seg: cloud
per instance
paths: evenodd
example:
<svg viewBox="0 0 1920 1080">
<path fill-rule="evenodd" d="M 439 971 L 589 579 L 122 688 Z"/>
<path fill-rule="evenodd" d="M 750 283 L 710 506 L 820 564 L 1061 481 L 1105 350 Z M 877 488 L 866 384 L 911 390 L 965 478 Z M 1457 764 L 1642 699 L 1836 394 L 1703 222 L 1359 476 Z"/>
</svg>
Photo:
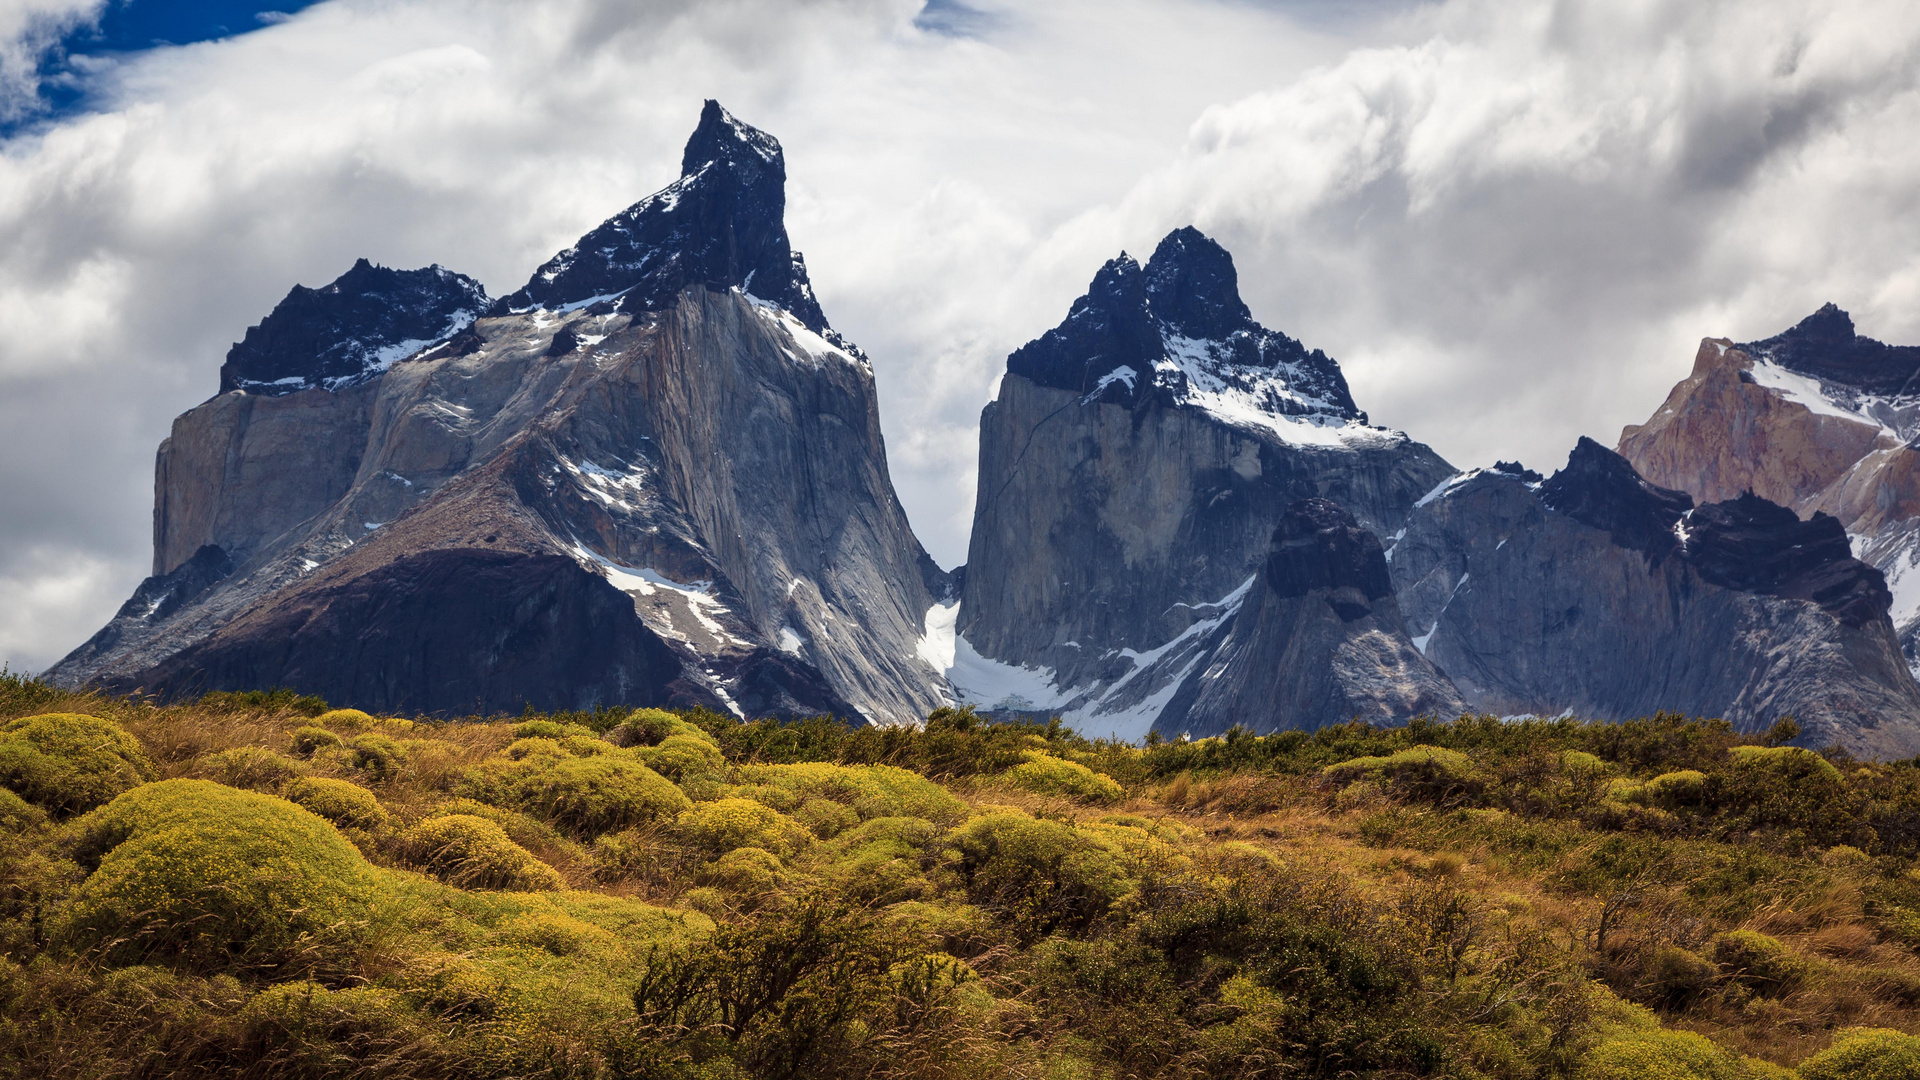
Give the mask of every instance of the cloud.
<svg viewBox="0 0 1920 1080">
<path fill-rule="evenodd" d="M 68 32 L 96 21 L 107 0 L 9 0 L 0 6 L 0 125 L 14 121 L 39 110 L 39 70 L 43 59 Z"/>
<path fill-rule="evenodd" d="M 1705 334 L 1762 337 L 1833 298 L 1878 336 L 1920 342 L 1916 58 L 1920 11 L 1875 0 L 1725 4 L 1654 0 L 1454 0 L 1435 4 L 1136 0 L 919 4 L 902 0 L 557 0 L 534 6 L 479 0 L 331 0 L 247 35 L 99 64 L 89 89 L 104 108 L 0 148 L 0 457 L 0 617 L 0 654 L 16 667 L 48 664 L 103 622 L 147 568 L 151 455 L 173 416 L 212 393 L 223 353 L 295 283 L 323 284 L 361 256 L 406 268 L 438 261 L 504 291 L 593 224 L 671 179 L 701 98 L 713 96 L 784 141 L 790 166 L 789 223 L 833 322 L 874 355 L 893 475 L 923 540 L 946 563 L 964 559 L 979 413 L 1010 350 L 1057 322 L 1102 260 L 1193 221 L 1229 245 L 1256 316 L 1340 358 L 1362 406 L 1464 464 L 1516 457 L 1550 468 L 1582 432 L 1604 439 L 1652 410 Z"/>
</svg>

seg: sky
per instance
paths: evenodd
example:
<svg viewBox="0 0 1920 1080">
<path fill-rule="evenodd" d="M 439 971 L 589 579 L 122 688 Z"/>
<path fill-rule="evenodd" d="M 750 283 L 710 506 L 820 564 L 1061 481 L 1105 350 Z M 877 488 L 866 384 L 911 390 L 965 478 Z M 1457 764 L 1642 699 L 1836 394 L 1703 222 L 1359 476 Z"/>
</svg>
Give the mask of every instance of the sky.
<svg viewBox="0 0 1920 1080">
<path fill-rule="evenodd" d="M 1011 350 L 1059 322 L 1102 262 L 1193 223 L 1230 249 L 1255 317 L 1339 359 L 1361 407 L 1463 467 L 1513 459 L 1550 472 L 1584 433 L 1610 445 L 1687 374 L 1699 338 L 1770 336 L 1831 300 L 1882 341 L 1920 339 L 1920 6 L 1905 0 L 551 0 L 325 0 L 314 5 L 83 0 L 0 0 L 0 660 L 16 671 L 42 669 L 102 626 L 150 568 L 153 454 L 175 416 L 214 394 L 223 354 L 295 284 L 324 285 L 361 257 L 405 269 L 435 263 L 478 277 L 498 296 L 594 224 L 675 178 L 680 149 L 707 96 L 783 141 L 789 173 L 788 225 L 831 322 L 873 356 L 892 476 L 919 536 L 945 566 L 963 562 L 973 498 L 977 421 Z"/>
</svg>

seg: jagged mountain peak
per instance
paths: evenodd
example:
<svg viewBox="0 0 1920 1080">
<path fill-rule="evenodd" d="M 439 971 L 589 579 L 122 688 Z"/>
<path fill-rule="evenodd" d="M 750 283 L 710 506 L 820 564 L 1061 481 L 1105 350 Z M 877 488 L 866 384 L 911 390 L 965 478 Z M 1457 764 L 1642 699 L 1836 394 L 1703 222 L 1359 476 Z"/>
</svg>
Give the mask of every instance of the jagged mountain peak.
<svg viewBox="0 0 1920 1080">
<path fill-rule="evenodd" d="M 1583 435 L 1570 455 L 1567 465 L 1540 485 L 1540 498 L 1548 507 L 1588 525 L 1608 531 L 1616 544 L 1645 553 L 1657 563 L 1680 544 L 1674 527 L 1693 506 L 1693 499 L 1684 492 L 1658 487 L 1645 481 L 1626 459 Z"/>
<path fill-rule="evenodd" d="M 1849 314 L 1831 301 L 1789 329 L 1769 338 L 1736 346 L 1740 351 L 1826 383 L 1883 396 L 1901 396 L 1920 393 L 1920 347 L 1890 345 L 1859 335 Z"/>
<path fill-rule="evenodd" d="M 1151 401 L 1200 409 L 1234 425 L 1269 431 L 1290 442 L 1342 443 L 1342 438 L 1318 429 L 1365 425 L 1336 362 L 1317 349 L 1309 352 L 1300 342 L 1259 325 L 1239 297 L 1232 257 L 1218 244 L 1190 226 L 1176 229 L 1161 241 L 1144 267 L 1124 252 L 1104 264 L 1061 324 L 1009 356 L 1007 371 L 1042 385 L 1089 395 L 1089 400 L 1136 406 Z M 1365 439 L 1382 434 L 1366 428 Z"/>
<path fill-rule="evenodd" d="M 1236 272 L 1231 256 L 1223 247 L 1190 225 L 1170 232 L 1156 248 L 1145 269 L 1145 288 L 1152 311 L 1168 328 L 1188 338 L 1218 340 L 1255 326 L 1250 311 L 1238 293 Z"/>
<path fill-rule="evenodd" d="M 489 298 L 480 282 L 436 265 L 414 270 L 392 270 L 360 257 L 343 275 L 319 289 L 296 285 L 278 305 L 231 348 L 221 369 L 220 391 L 244 390 L 250 393 L 281 394 L 313 388 L 338 389 L 373 376 L 397 360 L 460 330 L 489 305 Z"/>
<path fill-rule="evenodd" d="M 631 312 L 660 310 L 693 284 L 716 290 L 739 288 L 786 311 L 837 346 L 857 355 L 858 351 L 831 330 L 812 291 L 803 258 L 791 248 L 784 224 L 784 157 L 776 138 L 735 118 L 714 100 L 708 100 L 683 153 L 681 178 L 602 223 L 537 269 L 525 286 L 495 304 L 494 315 L 541 308 L 565 310 L 602 303 Z"/>
</svg>

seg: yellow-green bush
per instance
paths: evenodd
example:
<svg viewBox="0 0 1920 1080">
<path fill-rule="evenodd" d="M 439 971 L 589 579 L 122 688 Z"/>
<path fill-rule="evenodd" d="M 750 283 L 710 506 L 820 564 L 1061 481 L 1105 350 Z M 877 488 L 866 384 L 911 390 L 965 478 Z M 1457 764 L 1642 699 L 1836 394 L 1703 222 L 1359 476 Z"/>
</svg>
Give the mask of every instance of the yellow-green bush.
<svg viewBox="0 0 1920 1080">
<path fill-rule="evenodd" d="M 362 986 L 336 990 L 306 980 L 271 986 L 253 997 L 240 1012 L 243 1054 L 259 1067 L 259 1074 L 290 1078 L 316 1078 L 360 1072 L 354 1065 L 363 1062 L 386 1074 L 411 1075 L 444 1068 L 442 1037 L 425 1025 L 399 992 Z"/>
<path fill-rule="evenodd" d="M 535 911 L 518 914 L 504 920 L 492 935 L 498 943 L 536 948 L 556 956 L 605 954 L 618 951 L 621 947 L 621 941 L 608 931 L 583 920 L 559 912 Z"/>
<path fill-rule="evenodd" d="M 675 831 L 692 845 L 716 854 L 743 847 L 759 847 L 778 853 L 790 854 L 811 840 L 811 834 L 793 819 L 759 802 L 744 798 L 731 797 L 695 805 L 679 814 L 675 821 Z"/>
<path fill-rule="evenodd" d="M 748 788 L 738 793 L 790 813 L 810 799 L 821 798 L 851 807 L 863 821 L 884 817 L 918 817 L 948 826 L 967 819 L 967 806 L 941 786 L 907 770 L 883 765 L 847 766 L 813 762 L 796 764 L 744 766 L 737 770 L 740 782 Z"/>
<path fill-rule="evenodd" d="M 1798 1074 L 1801 1080 L 1920 1080 L 1920 1037 L 1888 1029 L 1853 1028 L 1841 1031 L 1827 1049 L 1808 1058 L 1799 1065 Z"/>
<path fill-rule="evenodd" d="M 357 736 L 345 744 L 352 750 L 351 765 L 366 772 L 374 779 L 383 781 L 390 779 L 405 765 L 408 757 L 407 749 L 390 737 L 375 732 Z"/>
<path fill-rule="evenodd" d="M 307 774 L 311 767 L 305 762 L 258 746 L 244 746 L 208 755 L 198 762 L 198 772 L 204 777 L 231 786 L 270 792 L 277 790 L 288 781 Z"/>
<path fill-rule="evenodd" d="M 541 762 L 526 772 L 515 787 L 514 798 L 521 807 L 581 836 L 588 837 L 678 814 L 691 804 L 683 792 L 659 774 L 636 761 L 604 756 Z"/>
<path fill-rule="evenodd" d="M 1587 1053 L 1581 1065 L 1580 1076 L 1586 1080 L 1749 1080 L 1749 1073 L 1739 1058 L 1701 1036 L 1689 1032 L 1652 1029 L 1625 1032 L 1606 1039 Z"/>
<path fill-rule="evenodd" d="M 1001 912 L 1018 921 L 1030 933 L 1045 933 L 1059 927 L 1083 926 L 1103 916 L 1114 903 L 1138 887 L 1111 846 L 1061 822 L 1037 819 L 1018 812 L 999 812 L 975 819 L 948 837 L 947 844 L 955 856 L 949 864 L 973 903 Z"/>
<path fill-rule="evenodd" d="M 725 764 L 723 753 L 708 738 L 685 733 L 677 733 L 667 737 L 655 746 L 637 748 L 631 751 L 634 756 L 663 775 L 677 781 L 689 776 L 719 768 Z"/>
<path fill-rule="evenodd" d="M 9 789 L 0 786 L 0 832 L 17 835 L 45 824 L 48 816 L 41 809 L 29 803 Z"/>
<path fill-rule="evenodd" d="M 1349 779 L 1363 774 L 1396 776 L 1409 771 L 1429 772 L 1450 779 L 1464 779 L 1472 773 L 1472 760 L 1458 751 L 1435 746 L 1419 745 L 1385 755 L 1355 758 L 1325 767 L 1322 774 L 1337 779 Z"/>
<path fill-rule="evenodd" d="M 1806 964 L 1778 940 L 1767 935 L 1747 930 L 1732 930 L 1717 935 L 1710 944 L 1709 956 L 1722 972 L 1753 989 L 1775 993 L 1784 992 L 1805 973 Z"/>
<path fill-rule="evenodd" d="M 292 751 L 301 757 L 310 757 L 319 749 L 343 746 L 343 740 L 335 733 L 325 728 L 314 726 L 304 726 L 297 729 L 292 733 L 290 744 Z"/>
<path fill-rule="evenodd" d="M 386 824 L 390 817 L 371 791 L 345 780 L 320 777 L 305 777 L 292 781 L 282 792 L 283 797 L 332 822 L 338 826 L 372 831 Z"/>
<path fill-rule="evenodd" d="M 73 948 L 101 950 L 110 962 L 124 963 L 170 955 L 200 966 L 275 965 L 297 956 L 305 942 L 352 938 L 367 913 L 373 889 L 367 863 L 330 823 L 287 800 L 199 780 L 170 780 L 135 788 L 81 819 L 75 827 L 75 852 L 83 865 L 98 864 L 60 917 L 57 935 Z"/>
<path fill-rule="evenodd" d="M 514 761 L 523 761 L 530 757 L 561 758 L 575 756 L 562 746 L 557 738 L 542 736 L 525 736 L 517 739 L 505 749 L 504 753 L 507 758 Z"/>
<path fill-rule="evenodd" d="M 924 855 L 945 834 L 943 829 L 924 819 L 906 817 L 876 818 L 836 837 L 825 849 L 814 870 L 818 877 L 862 903 L 892 903 L 926 896 L 935 892 L 923 869 Z"/>
<path fill-rule="evenodd" d="M 22 717 L 0 726 L 0 784 L 59 817 L 91 809 L 154 777 L 152 763 L 133 737 L 113 722 L 85 714 L 61 713 Z"/>
<path fill-rule="evenodd" d="M 1058 795 L 1089 802 L 1112 803 L 1124 797 L 1124 789 L 1111 778 L 1078 763 L 1036 751 L 1028 753 L 1026 761 L 1001 774 L 1000 779 L 1018 788 L 1042 794 Z"/>
<path fill-rule="evenodd" d="M 594 736 L 593 730 L 584 726 L 547 720 L 533 720 L 516 724 L 512 732 L 516 739 L 536 737 L 558 740 L 571 736 Z"/>
<path fill-rule="evenodd" d="M 453 814 L 426 819 L 409 830 L 405 841 L 415 861 L 441 879 L 463 888 L 535 891 L 559 889 L 565 884 L 557 872 L 510 839 L 505 831 L 496 823 L 474 815 Z"/>
<path fill-rule="evenodd" d="M 1835 783 L 1842 782 L 1842 776 L 1836 767 L 1818 754 L 1803 748 L 1787 746 L 1772 747 L 1750 746 L 1739 746 L 1729 749 L 1729 755 L 1735 765 L 1746 768 L 1762 768 L 1789 775 L 1813 778 Z"/>
<path fill-rule="evenodd" d="M 609 737 L 620 746 L 653 746 L 676 734 L 685 734 L 710 740 L 710 736 L 696 726 L 665 710 L 654 708 L 640 708 L 632 711 L 624 721 L 609 733 Z"/>
<path fill-rule="evenodd" d="M 1663 773 L 1641 785 L 1623 792 L 1620 797 L 1629 801 L 1665 806 L 1674 806 L 1694 803 L 1700 799 L 1705 790 L 1706 776 L 1701 771 L 1688 769 Z"/>
<path fill-rule="evenodd" d="M 346 708 L 330 710 L 321 714 L 313 719 L 313 725 L 336 731 L 352 732 L 366 731 L 379 722 L 369 714 L 359 709 Z"/>
<path fill-rule="evenodd" d="M 830 839 L 861 823 L 860 815 L 852 807 L 824 798 L 810 798 L 804 800 L 792 811 L 791 816 L 821 839 Z"/>
<path fill-rule="evenodd" d="M 720 889 L 738 906 L 749 909 L 760 905 L 783 885 L 787 877 L 782 861 L 771 852 L 757 847 L 740 847 L 726 853 L 702 868 L 696 876 L 698 885 Z"/>
<path fill-rule="evenodd" d="M 1568 750 L 1561 753 L 1560 761 L 1562 769 L 1571 772 L 1585 772 L 1596 773 L 1605 771 L 1607 767 L 1605 762 L 1597 756 L 1587 752 L 1575 750 Z"/>
</svg>

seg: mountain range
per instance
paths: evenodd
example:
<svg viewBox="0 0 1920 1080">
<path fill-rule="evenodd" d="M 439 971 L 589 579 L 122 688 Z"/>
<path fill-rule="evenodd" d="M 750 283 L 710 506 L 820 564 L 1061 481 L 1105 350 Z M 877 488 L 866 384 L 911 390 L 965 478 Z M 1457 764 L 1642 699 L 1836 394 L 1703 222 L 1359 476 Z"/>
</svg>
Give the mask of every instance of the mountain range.
<svg viewBox="0 0 1920 1080">
<path fill-rule="evenodd" d="M 1228 251 L 1192 227 L 1175 229 L 1142 262 L 1122 253 L 1102 266 L 1060 324 L 1014 352 L 981 421 L 977 500 L 966 566 L 943 571 L 915 539 L 888 477 L 870 359 L 829 325 L 784 226 L 786 168 L 780 143 L 708 101 L 683 154 L 680 179 L 597 226 L 504 298 L 440 266 L 400 272 L 361 261 L 325 288 L 297 287 L 227 354 L 217 395 L 179 417 L 157 453 L 153 573 L 103 629 L 46 673 L 57 681 L 174 695 L 282 685 L 366 709 L 459 715 L 616 704 L 702 706 L 743 716 L 836 714 L 872 723 L 911 723 L 946 703 L 1062 719 L 1084 733 L 1134 739 L 1480 712 L 1623 719 L 1669 709 L 1759 730 L 1791 715 L 1805 742 L 1888 759 L 1920 754 L 1920 457 L 1920 351 L 1863 339 L 1831 304 L 1778 337 L 1744 345 L 1710 338 L 1660 411 L 1609 449 L 1586 438 L 1550 477 L 1512 462 L 1461 471 L 1406 433 L 1369 424 L 1333 358 L 1253 320 Z"/>
</svg>

